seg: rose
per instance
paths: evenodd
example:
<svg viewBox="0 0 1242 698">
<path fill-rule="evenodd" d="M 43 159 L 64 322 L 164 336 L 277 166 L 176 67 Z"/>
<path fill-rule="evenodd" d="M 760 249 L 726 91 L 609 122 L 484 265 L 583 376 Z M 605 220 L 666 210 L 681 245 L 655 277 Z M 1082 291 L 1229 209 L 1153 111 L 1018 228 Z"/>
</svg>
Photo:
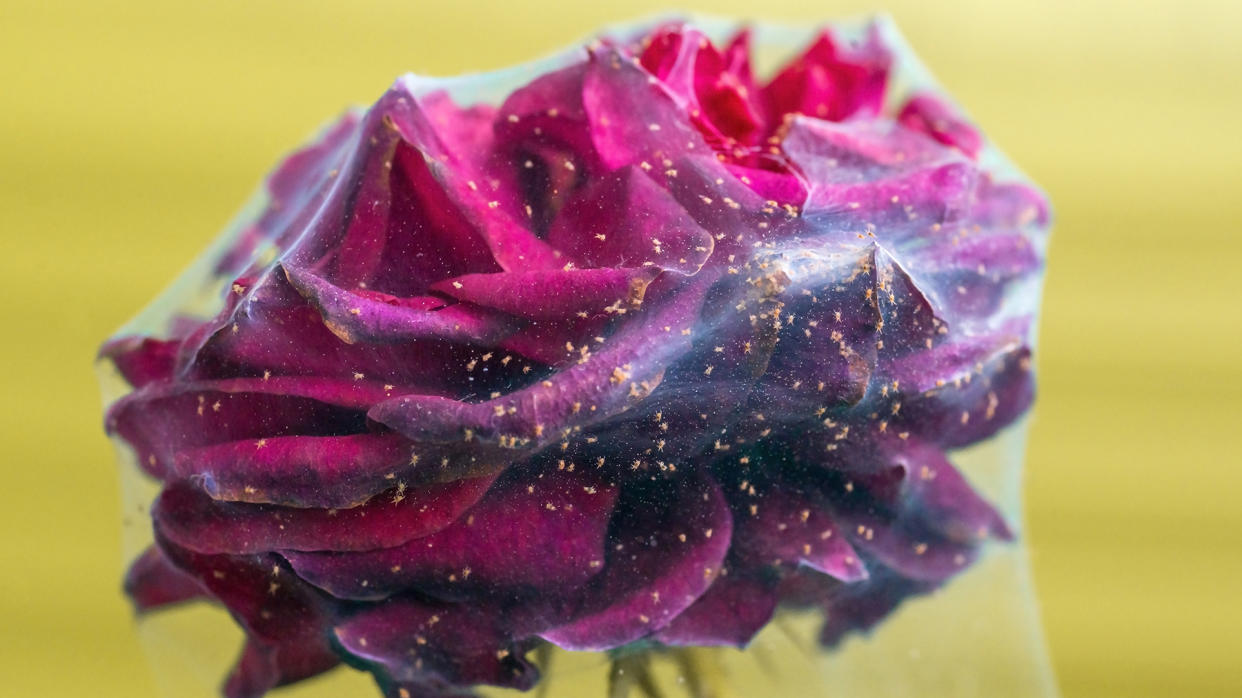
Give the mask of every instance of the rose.
<svg viewBox="0 0 1242 698">
<path fill-rule="evenodd" d="M 985 538 L 1010 538 L 1005 522 L 950 463 L 945 451 L 985 440 L 1023 413 L 1032 399 L 1028 317 L 1004 300 L 1038 271 L 1046 210 L 1041 195 L 1021 183 L 998 183 L 977 160 L 982 138 L 953 108 L 930 93 L 912 96 L 890 119 L 883 110 L 891 56 L 877 32 L 853 48 L 828 31 L 765 85 L 753 78 L 746 31 L 719 50 L 691 25 L 662 26 L 635 42 L 597 41 L 566 65 L 514 90 L 502 104 L 464 107 L 406 77 L 363 115 L 348 115 L 268 179 L 269 206 L 215 262 L 228 282 L 220 314 L 206 322 L 178 319 L 166 339 L 126 335 L 102 350 L 135 389 L 108 411 L 107 424 L 163 489 L 151 510 L 157 542 L 133 566 L 126 586 L 141 610 L 205 596 L 224 604 L 248 633 L 245 649 L 225 687 L 229 696 L 248 696 L 320 673 L 342 661 L 368 668 L 390 696 L 433 695 L 483 683 L 529 688 L 538 675 L 523 655 L 543 640 L 573 650 L 607 650 L 645 639 L 660 645 L 745 645 L 782 604 L 823 607 L 825 644 L 876 623 L 906 597 L 935 588 L 972 562 Z"/>
</svg>

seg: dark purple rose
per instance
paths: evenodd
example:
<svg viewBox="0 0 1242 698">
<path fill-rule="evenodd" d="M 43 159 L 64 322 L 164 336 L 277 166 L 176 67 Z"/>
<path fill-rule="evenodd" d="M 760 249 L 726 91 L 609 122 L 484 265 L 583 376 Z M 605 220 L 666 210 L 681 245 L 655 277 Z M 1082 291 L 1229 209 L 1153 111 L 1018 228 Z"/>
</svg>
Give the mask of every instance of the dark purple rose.
<svg viewBox="0 0 1242 698">
<path fill-rule="evenodd" d="M 225 690 L 228 697 L 254 696 L 345 663 L 370 670 L 389 697 L 445 695 L 482 683 L 528 689 L 539 673 L 524 655 L 542 643 L 595 652 L 644 641 L 650 646 L 745 645 L 781 607 L 817 607 L 825 611 L 824 643 L 873 626 L 907 597 L 933 590 L 973 562 L 986 539 L 1010 539 L 1009 526 L 952 465 L 947 452 L 987 439 L 1022 415 L 1032 401 L 1030 309 L 1010 302 L 1016 288 L 1038 277 L 1048 210 L 1041 194 L 1023 183 L 999 180 L 978 160 L 985 141 L 954 107 L 927 91 L 891 106 L 890 51 L 877 31 L 854 43 L 827 31 L 767 82 L 753 75 L 746 31 L 719 48 L 693 27 L 673 23 L 633 41 L 604 39 L 510 93 L 499 105 L 466 105 L 403 77 L 364 114 L 347 116 L 270 175 L 267 207 L 214 262 L 227 281 L 214 319 L 175 318 L 163 336 L 120 336 L 101 350 L 134 389 L 109 408 L 105 424 L 163 489 L 152 508 L 156 544 L 134 564 L 125 587 L 142 611 L 201 597 L 223 604 L 248 634 Z"/>
</svg>

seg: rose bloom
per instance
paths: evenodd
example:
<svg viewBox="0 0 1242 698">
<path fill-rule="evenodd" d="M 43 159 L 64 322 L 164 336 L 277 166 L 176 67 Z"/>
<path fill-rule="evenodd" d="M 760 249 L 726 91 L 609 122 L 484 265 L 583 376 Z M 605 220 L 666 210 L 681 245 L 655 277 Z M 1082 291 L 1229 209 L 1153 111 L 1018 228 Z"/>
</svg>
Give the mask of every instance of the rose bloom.
<svg viewBox="0 0 1242 698">
<path fill-rule="evenodd" d="M 389 697 L 436 696 L 487 684 L 529 689 L 539 673 L 524 655 L 545 642 L 570 650 L 746 644 L 782 607 L 822 609 L 825 645 L 874 626 L 906 598 L 935 589 L 974 561 L 984 541 L 1012 537 L 1006 523 L 953 466 L 945 452 L 984 440 L 1018 418 L 1033 400 L 1028 316 L 1005 302 L 1016 285 L 1038 277 L 1047 213 L 1042 195 L 1023 183 L 999 181 L 978 160 L 984 141 L 954 107 L 931 93 L 913 94 L 886 111 L 892 55 L 877 30 L 852 43 L 827 30 L 765 83 L 752 74 L 747 30 L 718 47 L 691 25 L 669 23 L 632 40 L 600 40 L 493 104 L 464 105 L 410 77 L 400 79 L 365 114 L 348 114 L 269 176 L 267 207 L 216 260 L 223 306 L 209 321 L 179 315 L 166 336 L 119 336 L 101 350 L 134 389 L 108 409 L 105 424 L 163 489 L 151 509 L 156 543 L 133 564 L 126 587 L 141 611 L 202 597 L 227 607 L 248 638 L 223 691 L 250 697 L 346 663 L 369 670 Z"/>
</svg>

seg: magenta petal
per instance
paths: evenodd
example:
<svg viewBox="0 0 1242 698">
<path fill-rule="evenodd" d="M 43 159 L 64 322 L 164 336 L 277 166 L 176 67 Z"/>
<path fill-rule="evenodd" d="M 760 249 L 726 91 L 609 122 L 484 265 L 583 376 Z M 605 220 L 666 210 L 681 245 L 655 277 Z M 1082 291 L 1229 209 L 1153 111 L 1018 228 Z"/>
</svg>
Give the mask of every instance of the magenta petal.
<svg viewBox="0 0 1242 698">
<path fill-rule="evenodd" d="M 745 647 L 773 616 L 779 599 L 775 582 L 760 575 L 730 568 L 729 573 L 718 578 L 702 596 L 653 637 L 662 644 L 676 646 L 726 646 Z"/>
<path fill-rule="evenodd" d="M 467 515 L 448 528 L 396 547 L 353 553 L 284 553 L 300 576 L 340 598 L 376 600 L 414 587 L 447 598 L 483 590 L 568 588 L 578 586 L 596 574 L 602 566 L 608 522 L 617 493 L 590 468 L 548 469 L 541 472 L 530 471 L 503 478 Z"/>
<path fill-rule="evenodd" d="M 565 206 L 549 231 L 549 241 L 582 267 L 652 268 L 676 271 L 685 274 L 696 274 L 712 254 L 715 245 L 712 235 L 687 214 L 679 202 L 639 168 L 631 166 L 598 178 Z"/>
<path fill-rule="evenodd" d="M 989 437 L 1021 416 L 1034 400 L 1034 382 L 1030 367 L 1030 351 L 1015 334 L 1000 332 L 948 342 L 925 354 L 915 354 L 894 364 L 891 371 L 905 393 L 919 393 L 902 402 L 896 421 L 902 429 L 944 448 L 952 448 L 972 444 Z"/>
<path fill-rule="evenodd" d="M 985 176 L 980 179 L 975 205 L 971 215 L 974 221 L 983 226 L 994 226 L 1028 229 L 1032 226 L 1046 226 L 1049 219 L 1048 201 L 1042 193 L 1030 185 L 1018 182 L 997 183 L 989 176 Z"/>
<path fill-rule="evenodd" d="M 866 568 L 824 502 L 818 496 L 797 491 L 792 483 L 775 483 L 765 486 L 759 496 L 735 496 L 736 505 L 733 554 L 751 565 L 801 564 L 846 582 L 855 582 L 867 578 Z M 741 489 L 747 491 L 749 483 Z"/>
<path fill-rule="evenodd" d="M 901 515 L 914 516 L 949 539 L 961 543 L 976 542 L 990 536 L 1006 540 L 1012 539 L 1012 534 L 998 512 L 978 494 L 941 451 L 933 446 L 910 439 L 905 441 L 892 440 L 888 451 L 890 461 L 902 471 L 901 485 L 896 496 L 898 506 L 904 509 Z"/>
<path fill-rule="evenodd" d="M 674 95 L 665 84 L 653 78 L 630 58 L 615 48 L 605 46 L 592 50 L 583 85 L 583 104 L 590 119 L 591 135 L 596 148 L 605 165 L 611 169 L 647 162 L 652 167 L 660 166 L 663 159 L 671 155 L 697 149 L 708 157 L 711 151 L 699 133 L 688 120 Z"/>
<path fill-rule="evenodd" d="M 180 340 L 160 340 L 146 337 L 128 336 L 110 340 L 100 349 L 99 357 L 111 360 L 124 379 L 133 387 L 140 388 L 150 383 L 170 379 L 173 374 L 176 358 L 180 345 Z"/>
<path fill-rule="evenodd" d="M 976 166 L 964 155 L 887 120 L 835 123 L 798 117 L 789 124 L 780 147 L 811 188 L 806 214 L 847 216 L 856 221 L 860 233 L 866 223 L 874 224 L 881 243 L 926 235 L 930 227 L 964 219 L 970 214 L 978 174 Z"/>
<path fill-rule="evenodd" d="M 105 421 L 109 433 L 120 436 L 133 448 L 141 466 L 156 477 L 163 477 L 183 450 L 232 440 L 257 439 L 283 434 L 328 435 L 362 430 L 366 421 L 361 409 L 385 392 L 369 384 L 354 385 L 328 379 L 300 379 L 274 378 L 266 381 L 259 379 L 240 379 L 172 384 L 151 384 L 119 400 L 110 408 Z"/>
<path fill-rule="evenodd" d="M 411 341 L 381 344 L 363 343 L 347 344 L 325 326 L 322 315 L 288 283 L 283 273 L 271 272 L 251 287 L 236 309 L 222 319 L 204 326 L 208 335 L 202 342 L 183 351 L 181 373 L 190 377 L 216 378 L 239 375 L 306 376 L 379 386 L 392 386 L 386 391 L 394 395 L 406 392 L 442 393 L 457 390 L 468 372 L 462 362 L 453 360 L 461 352 L 461 345 L 443 341 Z M 419 312 L 429 304 L 405 297 L 399 304 L 404 311 Z M 358 294 L 379 304 L 391 303 L 389 295 L 370 292 Z"/>
<path fill-rule="evenodd" d="M 902 108 L 897 118 L 902 125 L 913 130 L 927 134 L 939 142 L 957 148 L 971 158 L 976 157 L 983 144 L 980 132 L 954 109 L 937 97 L 927 92 L 911 97 Z"/>
<path fill-rule="evenodd" d="M 571 621 L 541 632 L 540 636 L 565 649 L 595 651 L 610 649 L 634 641 L 663 628 L 701 597 L 719 576 L 729 545 L 733 525 L 727 504 L 718 484 L 703 475 L 693 476 L 678 484 L 675 499 L 654 510 L 651 501 L 638 496 L 614 524 L 616 546 L 609 550 L 604 571 L 587 588 Z"/>
<path fill-rule="evenodd" d="M 206 594 L 203 588 L 195 579 L 172 564 L 157 546 L 151 546 L 131 563 L 124 582 L 124 589 L 139 613 L 169 605 L 200 598 Z"/>
<path fill-rule="evenodd" d="M 658 386 L 669 363 L 687 349 L 692 339 L 691 329 L 702 298 L 702 287 L 689 285 L 672 294 L 672 298 L 656 307 L 644 307 L 643 314 L 602 344 L 592 343 L 588 358 L 539 383 L 487 401 L 470 403 L 431 396 L 408 396 L 385 401 L 372 408 L 368 417 L 414 440 L 445 443 L 477 441 L 516 448 L 535 448 L 562 438 L 570 430 L 604 420 L 640 402 Z"/>
<path fill-rule="evenodd" d="M 215 501 L 196 487 L 181 483 L 167 486 L 153 506 L 153 516 L 160 520 L 163 533 L 168 539 L 186 548 L 208 554 L 243 554 L 281 550 L 334 551 L 366 550 L 395 546 L 433 533 L 449 525 L 480 499 L 494 480 L 494 475 L 442 483 L 428 483 L 408 488 L 404 482 L 357 507 L 337 510 L 295 508 L 270 505 Z"/>
<path fill-rule="evenodd" d="M 866 44 L 858 48 L 844 48 L 827 30 L 801 55 L 792 61 L 761 90 L 771 123 L 780 123 L 784 115 L 794 113 L 837 121 L 851 117 L 875 115 L 881 109 L 891 59 L 886 48 L 882 46 L 873 26 Z"/>
<path fill-rule="evenodd" d="M 1038 253 L 1026 236 L 1015 233 L 994 233 L 990 231 L 951 239 L 917 252 L 919 270 L 931 281 L 931 285 L 941 290 L 940 300 L 955 316 L 989 317 L 1004 299 L 1010 283 L 1039 271 L 1043 265 Z"/>
<path fill-rule="evenodd" d="M 194 479 L 212 498 L 227 501 L 280 504 L 297 507 L 345 508 L 359 505 L 378 492 L 392 487 L 397 472 L 404 477 L 411 464 L 412 444 L 397 435 L 362 433 L 338 436 L 289 436 L 242 440 L 182 450 L 176 457 L 175 472 L 181 477 Z"/>
<path fill-rule="evenodd" d="M 309 272 L 286 266 L 284 270 L 291 284 L 316 306 L 329 330 L 346 342 L 396 343 L 422 339 L 440 339 L 448 341 L 484 344 L 493 343 L 514 330 L 515 325 L 498 314 L 475 306 L 459 304 L 435 310 L 423 310 L 375 300 L 368 296 L 351 293 L 328 282 Z"/>
<path fill-rule="evenodd" d="M 526 318 L 560 320 L 580 312 L 599 314 L 615 306 L 628 307 L 639 305 L 656 270 L 632 269 L 594 268 L 465 275 L 437 283 L 432 289 L 460 300 Z"/>
<path fill-rule="evenodd" d="M 500 611 L 486 607 L 422 602 L 411 598 L 402 598 L 366 606 L 335 627 L 336 641 L 353 663 L 359 664 L 373 673 L 386 695 L 416 698 L 427 696 L 456 695 L 471 684 L 487 684 L 526 690 L 538 679 L 538 670 L 524 659 L 521 647 L 502 632 L 499 626 Z"/>
<path fill-rule="evenodd" d="M 753 145 L 760 137 L 761 119 L 749 97 L 755 90 L 749 67 L 745 32 L 740 33 L 724 54 L 717 50 L 701 32 L 685 25 L 673 25 L 657 31 L 645 39 L 646 46 L 640 56 L 642 66 L 662 81 L 675 95 L 707 139 L 723 148 L 737 144 Z"/>
<path fill-rule="evenodd" d="M 208 593 L 225 606 L 247 633 L 247 645 L 228 684 L 234 692 L 230 696 L 259 696 L 268 688 L 322 673 L 340 662 L 327 641 L 333 612 L 326 599 L 279 564 L 278 558 L 271 556 L 245 556 L 203 555 L 178 547 L 161 536 L 157 520 L 155 537 L 162 550 L 176 566 L 199 580 Z"/>
<path fill-rule="evenodd" d="M 413 97 L 407 86 L 399 82 L 393 91 L 403 93 L 402 108 L 391 112 L 392 127 L 422 156 L 402 152 L 402 165 L 406 172 L 431 188 L 440 188 L 464 223 L 473 229 L 486 243 L 494 260 L 502 269 L 510 271 L 533 268 L 554 268 L 559 266 L 551 248 L 516 218 L 510 206 L 504 206 L 490 183 L 485 160 L 487 153 L 474 151 L 458 132 L 445 126 L 455 118 L 442 94 L 429 99 Z M 431 176 L 429 181 L 416 174 L 421 166 Z"/>
</svg>

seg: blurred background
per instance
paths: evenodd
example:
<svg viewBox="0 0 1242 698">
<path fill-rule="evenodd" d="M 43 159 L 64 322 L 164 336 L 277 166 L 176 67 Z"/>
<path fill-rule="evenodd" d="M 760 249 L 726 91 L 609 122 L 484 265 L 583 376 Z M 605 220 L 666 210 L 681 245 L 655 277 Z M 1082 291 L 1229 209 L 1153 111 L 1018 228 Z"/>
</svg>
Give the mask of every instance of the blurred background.
<svg viewBox="0 0 1242 698">
<path fill-rule="evenodd" d="M 1227 0 L 1112 2 L 1081 0 L 920 2 L 682 1 L 681 8 L 799 22 L 887 9 L 940 80 L 1002 148 L 1049 192 L 1057 213 L 1038 361 L 1042 391 L 1033 426 L 1027 477 L 1028 535 L 1051 657 L 1065 696 L 1242 696 L 1242 506 L 1242 460 L 1230 436 L 1242 412 L 1242 313 L 1236 296 L 1242 262 L 1241 5 Z M 120 509 L 115 457 L 103 434 L 92 360 L 97 344 L 157 293 L 220 229 L 278 158 L 346 104 L 370 102 L 402 71 L 442 75 L 500 67 L 558 49 L 604 24 L 677 6 L 642 0 L 622 4 L 398 0 L 307 1 L 1 0 L 0 10 L 0 289 L 7 318 L 0 347 L 3 502 L 0 511 L 0 695 L 145 697 L 153 691 L 120 588 Z"/>
</svg>

